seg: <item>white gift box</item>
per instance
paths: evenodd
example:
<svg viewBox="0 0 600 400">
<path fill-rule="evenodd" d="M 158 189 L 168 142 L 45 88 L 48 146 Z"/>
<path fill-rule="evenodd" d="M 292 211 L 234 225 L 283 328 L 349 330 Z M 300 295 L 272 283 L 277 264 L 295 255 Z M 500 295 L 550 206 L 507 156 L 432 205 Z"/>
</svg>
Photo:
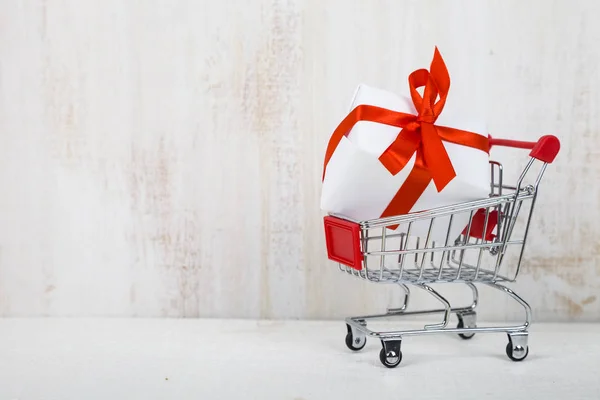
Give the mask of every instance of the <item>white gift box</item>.
<svg viewBox="0 0 600 400">
<path fill-rule="evenodd" d="M 407 177 L 412 169 L 416 158 L 414 154 L 407 165 L 396 176 L 392 175 L 378 159 L 400 133 L 400 128 L 368 121 L 359 121 L 345 138 L 343 137 L 328 163 L 322 186 L 321 209 L 326 212 L 345 216 L 358 221 L 376 219 L 380 217 Z M 421 211 L 489 197 L 490 188 L 489 155 L 478 149 L 442 141 L 456 173 L 456 177 L 439 193 L 432 180 L 409 212 Z M 350 110 L 360 105 L 372 105 L 403 113 L 417 114 L 411 98 L 360 84 L 355 93 Z M 453 110 L 449 100 L 434 124 L 468 131 L 485 136 L 485 125 L 471 116 L 463 119 Z M 430 235 L 430 241 L 436 241 L 436 246 L 444 244 L 448 232 L 449 216 L 437 218 Z M 468 224 L 470 214 L 464 213 L 453 217 L 449 238 L 451 244 Z M 425 237 L 429 228 L 429 221 L 413 222 L 410 233 L 411 237 Z M 404 224 L 395 229 L 397 233 L 406 232 L 408 226 Z"/>
</svg>

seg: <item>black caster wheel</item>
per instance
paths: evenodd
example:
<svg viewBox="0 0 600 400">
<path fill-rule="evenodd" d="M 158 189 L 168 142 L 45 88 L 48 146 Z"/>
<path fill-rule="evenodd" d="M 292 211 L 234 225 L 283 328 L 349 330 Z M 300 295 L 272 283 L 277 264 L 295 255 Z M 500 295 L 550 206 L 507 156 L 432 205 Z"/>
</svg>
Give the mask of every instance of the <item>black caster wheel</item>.
<svg viewBox="0 0 600 400">
<path fill-rule="evenodd" d="M 402 340 L 395 340 L 383 341 L 382 339 L 381 343 L 382 347 L 383 347 L 379 353 L 379 361 L 384 365 L 389 368 L 396 368 L 402 359 L 402 351 L 400 351 L 400 347 L 402 344 Z"/>
<path fill-rule="evenodd" d="M 506 353 L 509 358 L 511 360 L 516 362 L 524 360 L 527 356 L 529 352 L 529 348 L 528 346 L 522 347 L 524 346 L 513 346 L 512 341 L 509 340 L 509 341 L 506 347 Z"/>
<path fill-rule="evenodd" d="M 473 338 L 475 335 L 475 333 L 459 333 L 458 336 L 465 340 L 467 340 Z M 462 319 L 459 319 L 459 321 L 457 325 L 457 328 L 460 329 L 464 328 L 464 323 Z"/>
<path fill-rule="evenodd" d="M 351 327 L 347 324 L 347 329 L 348 331 L 345 340 L 346 345 L 350 350 L 355 351 L 359 351 L 365 347 L 366 343 L 366 336 L 362 335 L 358 336 L 357 334 L 356 338 L 353 334 Z"/>
<path fill-rule="evenodd" d="M 393 351 L 386 355 L 386 350 L 382 348 L 379 355 L 380 360 L 382 364 L 388 368 L 394 368 L 399 365 L 402 359 L 402 353 L 400 350 L 397 354 Z"/>
</svg>

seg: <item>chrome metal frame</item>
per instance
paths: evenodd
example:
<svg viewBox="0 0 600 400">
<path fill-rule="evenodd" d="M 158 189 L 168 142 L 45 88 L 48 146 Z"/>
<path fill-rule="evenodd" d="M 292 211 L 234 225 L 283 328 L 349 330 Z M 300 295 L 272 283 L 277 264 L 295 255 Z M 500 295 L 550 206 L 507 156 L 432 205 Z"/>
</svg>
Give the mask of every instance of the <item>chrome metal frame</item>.
<svg viewBox="0 0 600 400">
<path fill-rule="evenodd" d="M 536 159 L 531 158 L 521 174 L 515 187 L 503 184 L 503 167 L 499 162 L 491 161 L 491 185 L 489 198 L 438 208 L 422 212 L 366 221 L 351 221 L 360 225 L 363 268 L 359 270 L 340 264 L 340 270 L 356 278 L 380 284 L 397 284 L 404 292 L 404 303 L 399 307 L 391 308 L 382 314 L 351 317 L 346 319 L 348 330 L 347 345 L 354 350 L 360 350 L 364 345 L 368 336 L 382 341 L 381 362 L 388 367 L 395 367 L 401 360 L 400 344 L 403 337 L 414 335 L 444 333 L 458 334 L 467 340 L 477 333 L 505 332 L 508 336 L 507 354 L 512 360 L 519 361 L 527 356 L 528 328 L 531 322 L 531 309 L 525 300 L 502 283 L 515 281 L 519 273 L 540 182 L 547 165 L 543 163 L 533 183 L 526 185 L 525 180 Z M 479 293 L 475 284 L 481 284 L 497 289 L 510 297 L 524 308 L 524 321 L 519 325 L 478 327 L 476 323 L 476 308 L 479 302 Z M 367 320 L 404 316 L 425 315 L 442 313 L 442 321 L 426 325 L 421 329 L 387 331 L 375 331 L 367 328 Z M 470 287 L 472 294 L 471 305 L 460 307 L 452 307 L 449 301 L 429 285 L 439 283 L 460 283 Z M 422 289 L 438 300 L 442 308 L 408 311 L 410 295 L 409 285 Z M 449 216 L 448 233 L 442 247 L 429 240 L 434 222 L 443 216 Z M 454 216 L 460 213 L 469 213 L 469 224 L 458 238 L 449 237 Z M 429 229 L 423 244 L 421 238 L 412 238 L 410 234 L 412 224 L 418 221 L 429 221 Z M 504 263 L 508 250 L 518 249 L 518 260 L 512 272 Z M 472 231 L 477 213 L 484 214 L 483 228 L 480 233 Z M 516 234 L 515 227 L 524 213 L 525 227 L 521 234 Z M 407 225 L 406 233 L 396 233 L 388 227 L 397 225 Z M 452 313 L 456 315 L 459 321 L 457 327 L 448 327 Z M 486 234 L 490 223 L 495 225 L 496 234 L 491 238 Z M 392 241 L 400 242 L 393 249 Z M 339 218 L 351 220 L 343 216 L 333 215 Z M 414 256 L 414 262 L 407 259 Z"/>
</svg>

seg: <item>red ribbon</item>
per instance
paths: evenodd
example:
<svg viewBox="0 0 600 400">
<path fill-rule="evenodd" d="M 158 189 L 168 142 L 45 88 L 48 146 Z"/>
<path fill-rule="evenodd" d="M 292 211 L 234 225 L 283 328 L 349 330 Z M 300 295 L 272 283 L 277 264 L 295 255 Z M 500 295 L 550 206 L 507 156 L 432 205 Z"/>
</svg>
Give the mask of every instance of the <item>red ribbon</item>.
<svg viewBox="0 0 600 400">
<path fill-rule="evenodd" d="M 382 218 L 397 215 L 405 214 L 409 212 L 432 180 L 440 193 L 456 174 L 442 141 L 453 143 L 477 149 L 489 153 L 489 138 L 475 133 L 434 124 L 444 107 L 450 86 L 450 77 L 441 55 L 436 47 L 429 71 L 425 69 L 419 69 L 410 74 L 409 81 L 411 97 L 418 115 L 398 112 L 370 105 L 360 105 L 353 109 L 332 134 L 326 151 L 323 174 L 324 179 L 327 165 L 342 138 L 348 134 L 356 123 L 360 121 L 375 122 L 401 128 L 400 133 L 394 141 L 380 156 L 379 160 L 391 174 L 395 175 L 404 168 L 416 152 L 416 157 L 413 169 L 381 216 Z M 416 90 L 424 86 L 423 96 Z"/>
</svg>

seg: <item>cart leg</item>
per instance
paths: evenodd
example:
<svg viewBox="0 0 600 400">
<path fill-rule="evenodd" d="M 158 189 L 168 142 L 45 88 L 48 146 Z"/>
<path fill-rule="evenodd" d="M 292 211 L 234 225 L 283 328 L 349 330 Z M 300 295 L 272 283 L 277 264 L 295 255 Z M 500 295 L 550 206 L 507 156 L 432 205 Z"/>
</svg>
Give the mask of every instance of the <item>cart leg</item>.
<svg viewBox="0 0 600 400">
<path fill-rule="evenodd" d="M 382 348 L 380 352 L 380 360 L 383 365 L 389 368 L 393 368 L 399 365 L 402 359 L 401 344 L 401 339 L 396 339 L 392 340 L 382 340 Z"/>
<path fill-rule="evenodd" d="M 423 283 L 418 286 L 430 294 L 434 297 L 444 305 L 444 315 L 442 323 L 435 324 L 425 325 L 424 329 L 428 330 L 441 329 L 445 328 L 449 322 L 451 311 L 452 311 L 450 303 L 440 294 L 431 287 Z"/>
<path fill-rule="evenodd" d="M 479 299 L 479 295 L 477 287 L 472 283 L 465 283 L 471 290 L 473 299 L 468 311 L 461 311 L 457 312 L 457 316 L 458 320 L 457 329 L 472 328 L 476 328 L 476 314 L 475 310 L 478 304 Z M 466 340 L 474 337 L 475 333 L 458 333 L 459 337 Z"/>
<path fill-rule="evenodd" d="M 477 287 L 472 283 L 466 283 L 466 284 L 471 290 L 473 299 L 470 307 L 472 311 L 473 309 L 474 311 L 477 306 L 479 301 L 479 293 Z"/>
<path fill-rule="evenodd" d="M 404 293 L 404 301 L 402 306 L 401 307 L 393 308 L 388 308 L 386 313 L 390 314 L 403 313 L 407 308 L 409 303 L 410 291 L 410 290 L 407 285 L 401 283 L 397 284 L 403 289 Z"/>
<path fill-rule="evenodd" d="M 509 288 L 505 286 L 492 282 L 487 283 L 487 285 L 502 291 L 506 293 L 524 308 L 525 314 L 525 321 L 522 326 L 517 329 L 518 331 L 525 332 L 529 326 L 531 321 L 531 308 L 528 303 Z"/>
<path fill-rule="evenodd" d="M 525 359 L 529 353 L 528 342 L 528 335 L 527 328 L 529 327 L 531 320 L 531 308 L 529 304 L 508 287 L 495 283 L 488 283 L 488 285 L 506 293 L 523 307 L 525 311 L 525 321 L 522 326 L 511 329 L 511 331 L 507 332 L 508 336 L 508 343 L 506 347 L 506 353 L 509 358 L 514 361 L 521 361 Z"/>
</svg>

